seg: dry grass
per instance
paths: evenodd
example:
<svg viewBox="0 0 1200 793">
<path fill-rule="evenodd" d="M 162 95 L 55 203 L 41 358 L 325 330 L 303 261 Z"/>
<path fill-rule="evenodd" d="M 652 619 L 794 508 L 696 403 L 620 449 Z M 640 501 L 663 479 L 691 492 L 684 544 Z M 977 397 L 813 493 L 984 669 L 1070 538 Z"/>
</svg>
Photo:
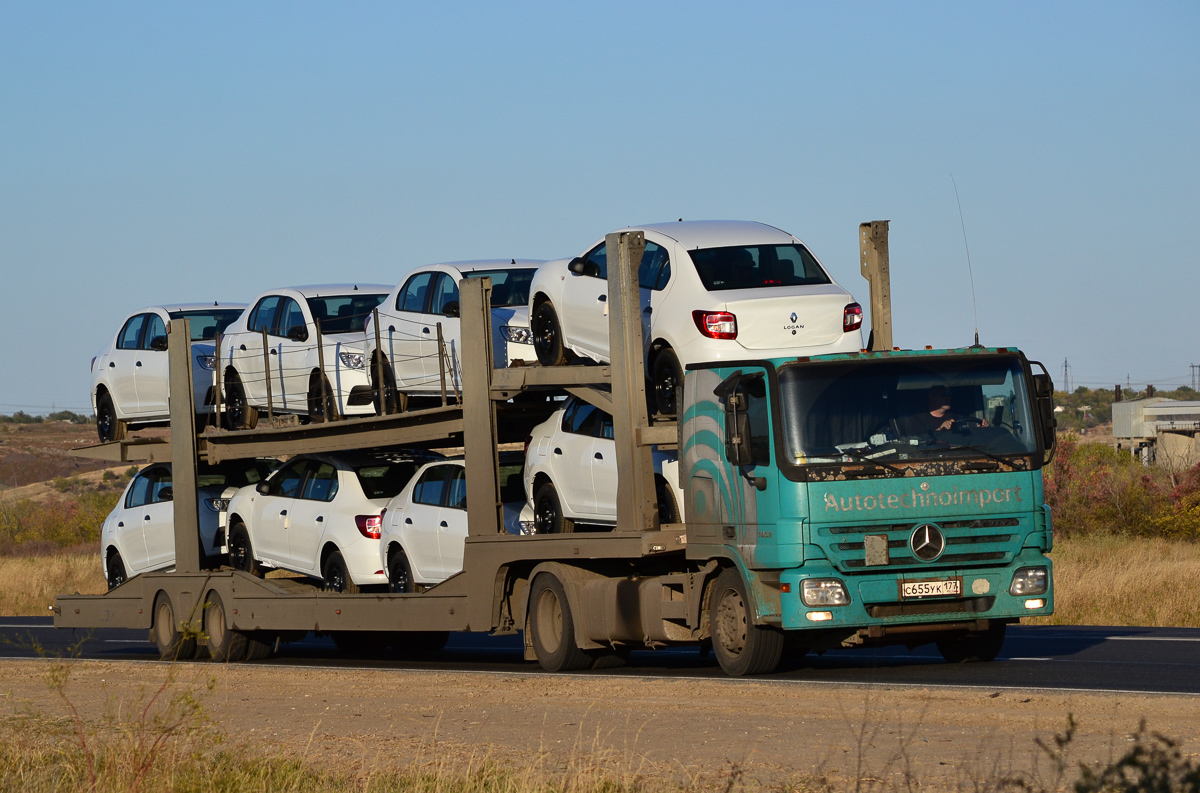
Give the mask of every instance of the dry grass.
<svg viewBox="0 0 1200 793">
<path fill-rule="evenodd" d="M 47 616 L 56 595 L 67 593 L 97 594 L 106 591 L 106 583 L 102 575 L 98 547 L 95 551 L 70 553 L 66 552 L 40 556 L 0 557 L 0 616 Z"/>
<path fill-rule="evenodd" d="M 1051 555 L 1054 562 L 1055 615 L 1031 622 L 1051 624 L 1176 627 L 1200 627 L 1200 543 L 1144 537 L 1137 538 L 1091 535 L 1057 541 Z"/>
</svg>

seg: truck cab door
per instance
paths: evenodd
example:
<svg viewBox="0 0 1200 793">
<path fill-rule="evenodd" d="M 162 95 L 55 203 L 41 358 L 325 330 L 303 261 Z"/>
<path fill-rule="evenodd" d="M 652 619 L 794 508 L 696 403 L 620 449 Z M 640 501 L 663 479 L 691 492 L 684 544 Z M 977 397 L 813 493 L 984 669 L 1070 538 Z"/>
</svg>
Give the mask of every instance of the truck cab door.
<svg viewBox="0 0 1200 793">
<path fill-rule="evenodd" d="M 725 412 L 725 474 L 728 480 L 728 501 L 722 504 L 724 526 L 732 528 L 732 538 L 727 527 L 723 529 L 722 541 L 728 545 L 735 545 L 748 565 L 754 566 L 757 546 L 760 539 L 773 539 L 778 518 L 778 468 L 772 464 L 773 457 L 770 409 L 765 371 L 746 370 L 721 399 Z M 749 437 L 739 450 L 731 448 L 731 439 L 747 432 Z M 736 400 L 737 410 L 731 410 L 731 398 Z"/>
</svg>

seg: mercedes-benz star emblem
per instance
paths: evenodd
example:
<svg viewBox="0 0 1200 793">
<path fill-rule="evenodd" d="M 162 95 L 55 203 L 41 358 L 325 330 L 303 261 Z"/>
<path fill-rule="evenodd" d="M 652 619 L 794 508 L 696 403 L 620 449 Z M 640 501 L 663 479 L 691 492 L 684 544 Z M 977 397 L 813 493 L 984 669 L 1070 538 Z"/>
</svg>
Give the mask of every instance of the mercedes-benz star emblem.
<svg viewBox="0 0 1200 793">
<path fill-rule="evenodd" d="M 798 315 L 794 312 L 792 312 L 790 316 L 790 321 L 793 323 L 797 322 L 798 318 Z"/>
<path fill-rule="evenodd" d="M 921 524 L 916 527 L 911 536 L 909 545 L 915 556 L 921 560 L 927 562 L 933 561 L 940 557 L 945 548 L 945 539 L 941 531 L 931 524 Z"/>
</svg>

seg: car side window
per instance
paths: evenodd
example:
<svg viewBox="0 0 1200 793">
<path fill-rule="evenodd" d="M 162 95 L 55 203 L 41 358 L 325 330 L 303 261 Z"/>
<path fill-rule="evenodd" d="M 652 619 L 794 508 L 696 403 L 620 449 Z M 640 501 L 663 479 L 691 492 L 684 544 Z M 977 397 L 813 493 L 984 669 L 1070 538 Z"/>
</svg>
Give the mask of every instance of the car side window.
<svg viewBox="0 0 1200 793">
<path fill-rule="evenodd" d="M 413 495 L 414 503 L 436 506 L 442 506 L 446 487 L 447 466 L 440 465 L 429 468 L 421 476 L 414 488 Z"/>
<path fill-rule="evenodd" d="M 441 274 L 434 290 L 429 312 L 430 314 L 445 315 L 445 308 L 448 303 L 459 303 L 459 292 L 457 284 L 449 274 Z"/>
<path fill-rule="evenodd" d="M 466 488 L 465 467 L 459 466 L 453 466 L 450 475 L 446 505 L 451 508 L 465 510 L 467 505 L 466 502 Z"/>
<path fill-rule="evenodd" d="M 609 414 L 600 412 L 599 417 L 597 437 L 604 439 L 614 439 L 613 419 Z"/>
<path fill-rule="evenodd" d="M 149 496 L 149 503 L 154 504 L 173 500 L 172 476 L 170 471 L 164 468 L 158 470 L 151 484 Z"/>
<path fill-rule="evenodd" d="M 165 340 L 167 333 L 165 324 L 159 315 L 157 313 L 146 315 L 149 319 L 141 344 L 141 349 L 152 349 L 152 345 L 155 339 L 160 338 Z"/>
<path fill-rule="evenodd" d="M 142 330 L 148 315 L 144 314 L 140 314 L 128 319 L 121 331 L 119 335 L 117 345 L 118 349 L 137 349 L 139 345 Z"/>
<path fill-rule="evenodd" d="M 562 430 L 565 432 L 590 436 L 594 434 L 598 410 L 593 406 L 583 401 L 576 401 L 565 411 L 562 422 Z"/>
<path fill-rule="evenodd" d="M 138 474 L 131 486 L 126 499 L 126 508 L 134 508 L 143 506 L 149 502 L 153 479 L 154 469 L 147 469 Z"/>
<path fill-rule="evenodd" d="M 397 299 L 397 310 L 423 314 L 431 280 L 434 273 L 428 272 L 422 272 L 410 277 Z"/>
<path fill-rule="evenodd" d="M 286 336 L 294 327 L 306 327 L 306 322 L 301 307 L 293 298 L 283 298 L 283 302 L 280 312 L 281 319 L 278 324 L 278 328 L 273 335 Z"/>
<path fill-rule="evenodd" d="M 253 310 L 249 318 L 248 329 L 253 332 L 260 332 L 265 329 L 270 332 L 274 329 L 276 314 L 281 300 L 281 296 L 268 296 L 261 299 Z"/>
<path fill-rule="evenodd" d="M 670 278 L 670 265 L 669 256 L 665 248 L 649 241 L 645 245 L 645 249 L 640 263 L 638 275 L 640 287 L 657 291 L 663 290 Z"/>
<path fill-rule="evenodd" d="M 337 469 L 329 463 L 318 463 L 310 473 L 304 485 L 302 498 L 310 500 L 323 501 L 332 501 L 338 492 L 338 478 Z"/>
<path fill-rule="evenodd" d="M 307 458 L 291 462 L 282 469 L 272 478 L 268 495 L 286 497 L 295 497 L 303 479 L 305 471 L 309 464 Z"/>
<path fill-rule="evenodd" d="M 586 255 L 585 260 L 594 265 L 597 271 L 596 277 L 606 279 L 607 275 L 606 243 L 602 243 Z"/>
</svg>

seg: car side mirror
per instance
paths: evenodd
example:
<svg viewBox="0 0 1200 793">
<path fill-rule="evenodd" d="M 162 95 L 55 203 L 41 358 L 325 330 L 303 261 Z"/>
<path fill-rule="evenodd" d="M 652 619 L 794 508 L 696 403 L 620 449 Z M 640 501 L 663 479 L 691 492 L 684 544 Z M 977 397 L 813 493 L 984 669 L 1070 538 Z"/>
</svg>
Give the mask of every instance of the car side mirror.
<svg viewBox="0 0 1200 793">
<path fill-rule="evenodd" d="M 575 257 L 570 262 L 568 266 L 569 271 L 577 275 L 584 275 L 586 268 L 586 262 L 583 258 Z"/>
<path fill-rule="evenodd" d="M 306 327 L 302 325 L 292 327 L 288 332 L 287 336 L 290 340 L 300 342 L 306 341 L 308 338 L 308 332 Z"/>
<path fill-rule="evenodd" d="M 256 486 L 256 490 L 259 494 L 264 495 L 269 495 L 270 486 L 268 481 L 261 481 Z"/>
<path fill-rule="evenodd" d="M 460 316 L 460 307 L 458 301 L 449 301 L 443 305 L 443 316 L 450 317 L 456 318 Z"/>
<path fill-rule="evenodd" d="M 158 494 L 158 501 L 162 502 L 173 501 L 173 488 L 169 486 L 161 488 Z"/>
<path fill-rule="evenodd" d="M 168 341 L 166 336 L 156 336 L 150 342 L 150 348 L 155 351 L 166 351 L 168 348 Z"/>
</svg>

